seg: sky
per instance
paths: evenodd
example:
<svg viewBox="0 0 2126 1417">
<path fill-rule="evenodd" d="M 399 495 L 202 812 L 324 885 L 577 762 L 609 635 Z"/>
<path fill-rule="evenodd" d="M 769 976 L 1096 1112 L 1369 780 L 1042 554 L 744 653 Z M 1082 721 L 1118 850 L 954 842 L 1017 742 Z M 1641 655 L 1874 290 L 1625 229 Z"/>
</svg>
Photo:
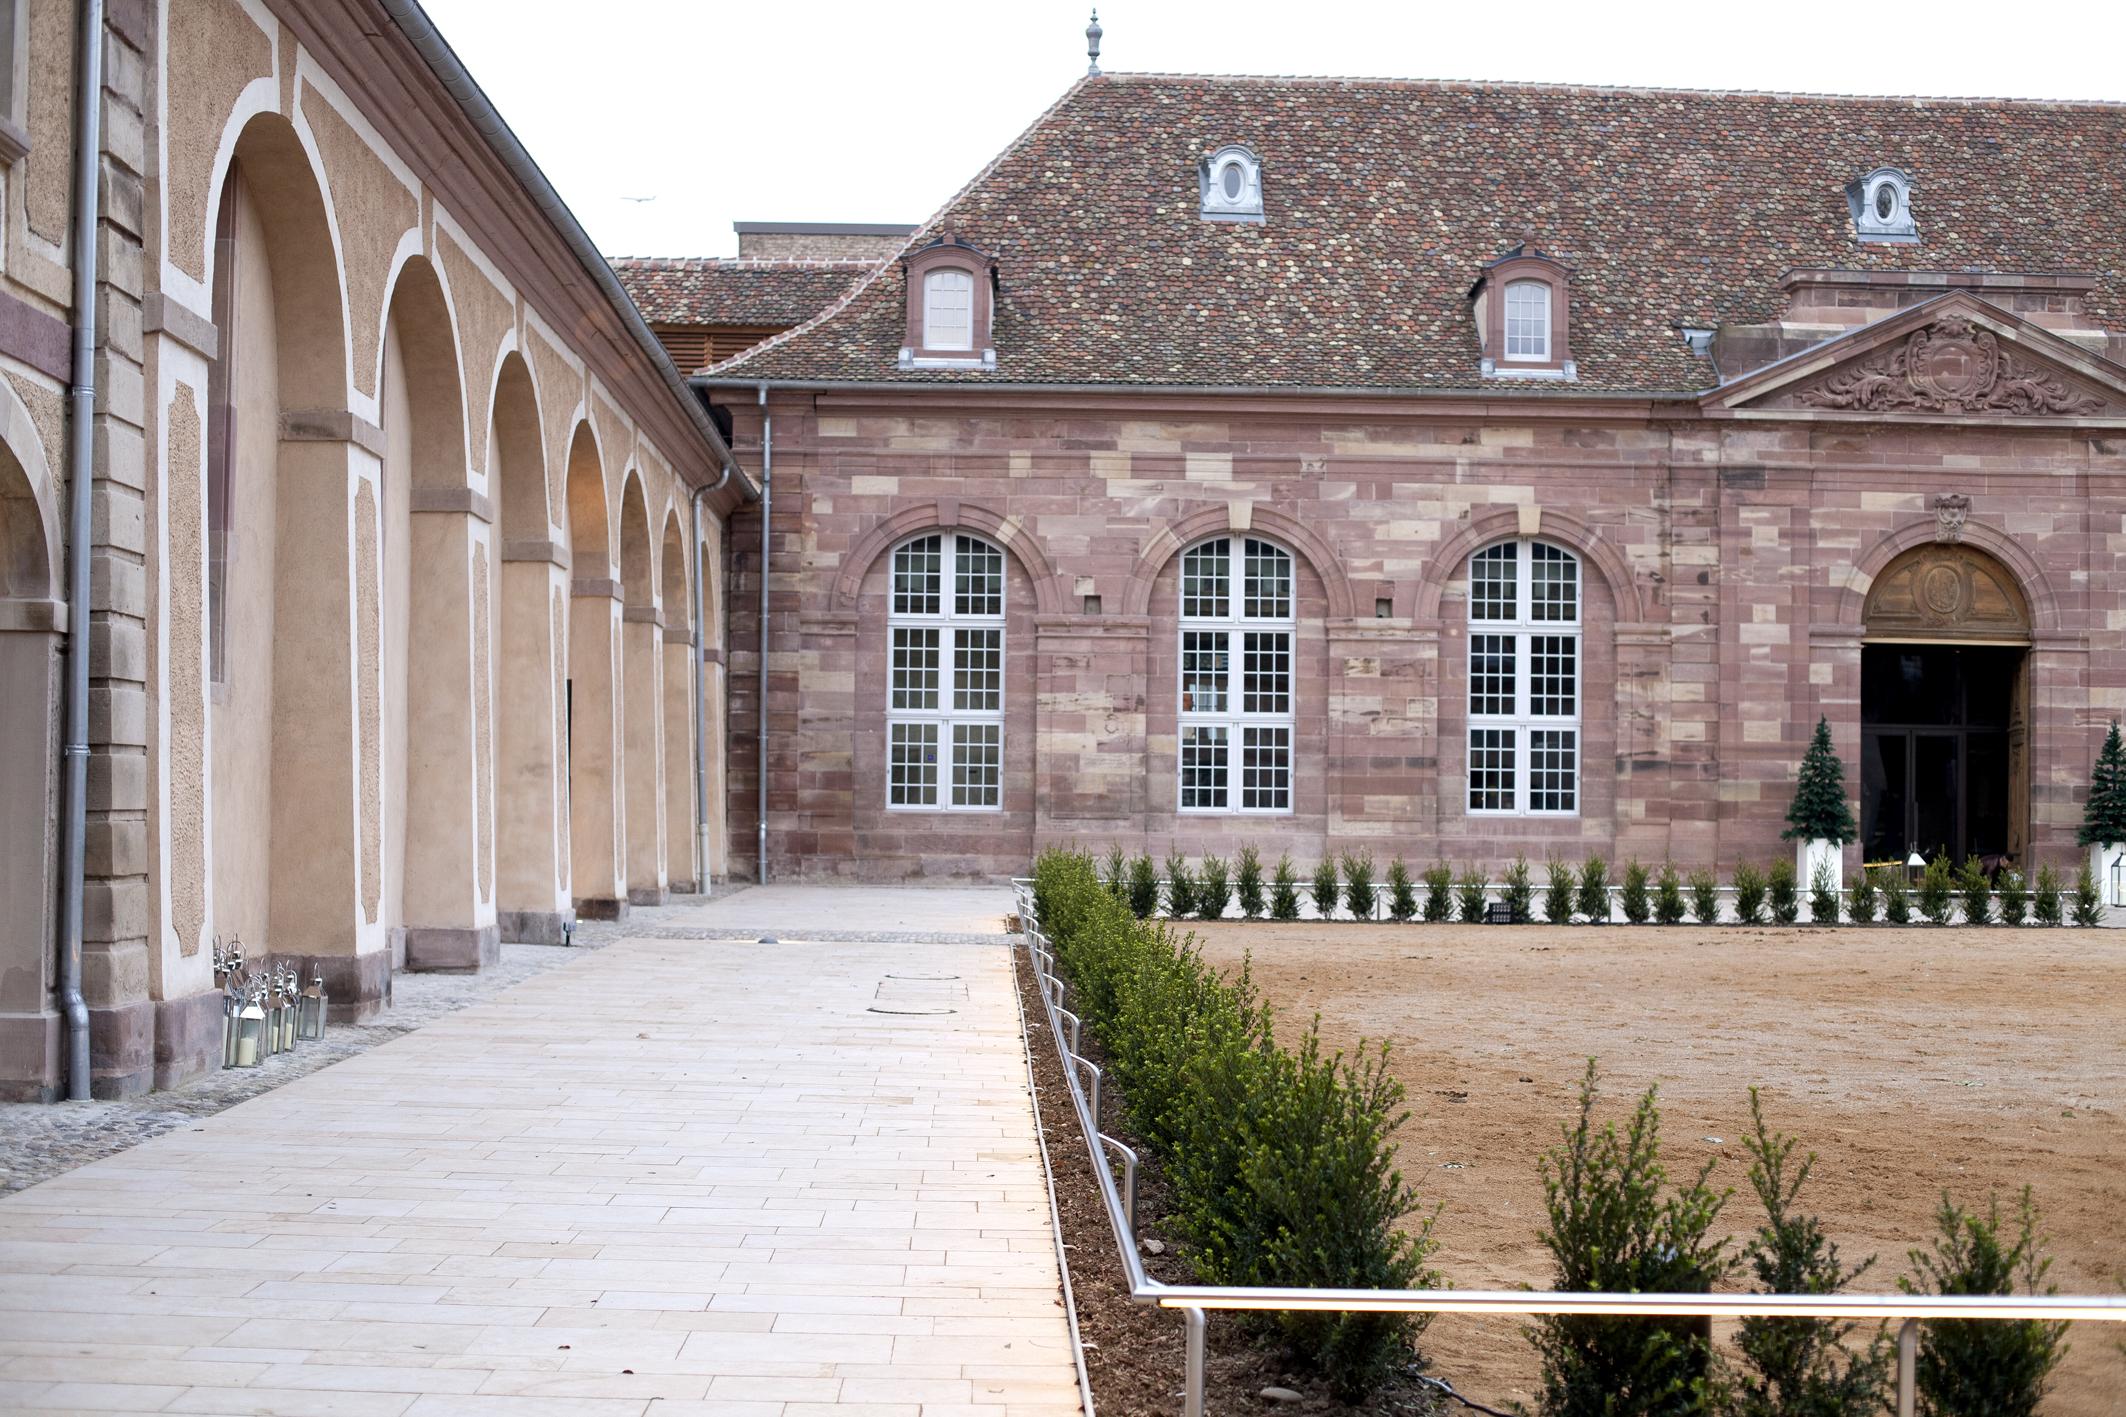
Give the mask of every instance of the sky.
<svg viewBox="0 0 2126 1417">
<path fill-rule="evenodd" d="M 608 255 L 735 255 L 734 221 L 918 222 L 930 216 L 1084 72 L 1087 6 L 1079 0 L 1000 0 L 938 9 L 881 0 L 423 0 L 432 18 L 597 243 Z M 1851 93 L 2126 99 L 2117 59 L 2126 30 L 2118 0 L 2060 0 L 2043 8 L 2043 25 L 2019 25 L 1962 0 L 1789 3 L 1773 7 L 1712 3 L 1555 3 L 1391 5 L 1344 0 L 1111 1 L 1101 7 L 1102 67 L 1112 72 L 1295 74 L 1584 83 Z"/>
</svg>

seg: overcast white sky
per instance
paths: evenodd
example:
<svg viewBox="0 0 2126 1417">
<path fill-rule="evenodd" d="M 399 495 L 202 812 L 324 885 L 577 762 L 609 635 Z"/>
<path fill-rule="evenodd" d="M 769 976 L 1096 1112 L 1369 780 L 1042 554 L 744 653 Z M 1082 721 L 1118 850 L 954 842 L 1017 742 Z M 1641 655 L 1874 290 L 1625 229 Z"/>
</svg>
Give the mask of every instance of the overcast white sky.
<svg viewBox="0 0 2126 1417">
<path fill-rule="evenodd" d="M 1008 0 L 935 10 L 900 0 L 424 0 L 431 16 L 600 246 L 610 255 L 735 255 L 734 220 L 916 222 L 929 216 L 1085 70 L 1082 0 Z M 1774 6 L 1709 3 L 1361 3 L 1357 0 L 1111 0 L 1101 6 L 1104 69 L 1136 72 L 1281 73 L 1570 82 L 1869 93 L 2122 99 L 2118 59 L 2126 28 L 2118 0 L 2055 0 L 2029 25 L 2011 11 L 1948 0 L 1806 0 Z M 932 123 L 925 106 L 943 97 L 953 119 Z"/>
</svg>

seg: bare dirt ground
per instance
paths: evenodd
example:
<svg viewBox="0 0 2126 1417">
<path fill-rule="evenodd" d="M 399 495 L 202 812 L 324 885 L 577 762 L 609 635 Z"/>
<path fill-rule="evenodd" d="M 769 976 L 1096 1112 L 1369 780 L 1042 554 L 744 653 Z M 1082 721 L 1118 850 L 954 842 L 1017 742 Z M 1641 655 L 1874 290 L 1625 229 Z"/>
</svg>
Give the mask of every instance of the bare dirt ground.
<svg viewBox="0 0 2126 1417">
<path fill-rule="evenodd" d="M 1545 1207 L 1536 1162 L 1570 1116 L 1587 1058 L 1600 1058 L 1605 1115 L 1621 1117 L 1647 1085 L 1659 1084 L 1665 1161 L 1676 1178 L 1718 1157 L 1712 1184 L 1735 1188 L 1722 1223 L 1745 1238 L 1761 1214 L 1747 1183 L 1748 1086 L 1762 1087 L 1769 1121 L 1820 1155 L 1805 1200 L 1849 1259 L 1880 1256 L 1856 1289 L 1892 1291 L 1911 1247 L 1928 1243 L 1943 1188 L 1967 1207 L 2034 1186 L 2062 1292 L 2115 1293 L 2126 1286 L 2126 932 L 2074 930 L 1675 928 L 1228 923 L 1194 928 L 1209 960 L 1236 967 L 1246 955 L 1289 1040 L 1317 1010 L 1330 1045 L 1387 1038 L 1414 1116 L 1399 1135 L 1403 1170 L 1442 1211 L 1435 1264 L 1460 1288 L 1548 1287 L 1554 1276 L 1539 1237 Z M 1532 1398 L 1536 1367 L 1517 1321 L 1442 1316 L 1423 1343 L 1439 1374 L 1496 1407 Z M 2080 1324 L 2045 1411 L 2055 1417 L 2126 1414 L 2126 1362 L 2120 1325 Z"/>
</svg>

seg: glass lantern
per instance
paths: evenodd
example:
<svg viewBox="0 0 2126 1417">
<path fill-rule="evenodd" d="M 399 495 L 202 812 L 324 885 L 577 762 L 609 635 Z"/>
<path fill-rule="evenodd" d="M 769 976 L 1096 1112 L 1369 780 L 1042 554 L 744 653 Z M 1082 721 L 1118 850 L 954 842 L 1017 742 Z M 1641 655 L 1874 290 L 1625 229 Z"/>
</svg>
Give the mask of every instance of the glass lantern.
<svg viewBox="0 0 2126 1417">
<path fill-rule="evenodd" d="M 297 1037 L 307 1041 L 321 1040 L 324 1034 L 327 1000 L 320 967 L 309 985 L 303 991 L 297 1003 L 298 1011 Z"/>
<path fill-rule="evenodd" d="M 247 1001 L 237 1016 L 236 1049 L 235 1066 L 242 1068 L 258 1067 L 263 1061 L 268 1048 L 266 1011 L 258 996 Z"/>
<path fill-rule="evenodd" d="M 1915 885 L 1920 883 L 1924 875 L 1926 867 L 1926 861 L 1915 849 L 1909 856 L 1905 864 L 1907 873 L 1908 883 Z"/>
</svg>

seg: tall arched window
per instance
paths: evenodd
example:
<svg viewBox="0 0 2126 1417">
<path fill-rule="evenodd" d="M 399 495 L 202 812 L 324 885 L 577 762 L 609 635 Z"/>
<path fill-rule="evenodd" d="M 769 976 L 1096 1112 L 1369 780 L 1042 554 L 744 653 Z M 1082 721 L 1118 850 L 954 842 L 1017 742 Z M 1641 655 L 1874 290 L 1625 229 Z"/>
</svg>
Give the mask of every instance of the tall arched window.
<svg viewBox="0 0 2126 1417">
<path fill-rule="evenodd" d="M 935 350 L 971 350 L 973 346 L 973 274 L 963 269 L 946 268 L 930 271 L 924 276 L 923 343 L 925 348 Z"/>
<path fill-rule="evenodd" d="M 1518 280 L 1507 285 L 1505 292 L 1505 357 L 1509 360 L 1544 361 L 1550 359 L 1551 289 L 1547 283 L 1536 280 Z"/>
<path fill-rule="evenodd" d="M 1470 575 L 1468 811 L 1476 814 L 1576 814 L 1580 749 L 1581 594 L 1579 561 L 1572 553 L 1546 542 L 1522 539 L 1493 545 L 1472 557 Z"/>
<path fill-rule="evenodd" d="M 890 656 L 887 805 L 899 809 L 995 810 L 1000 808 L 1004 718 L 1005 567 L 1002 550 L 977 536 L 932 532 L 904 543 L 893 552 L 889 612 Z"/>
<path fill-rule="evenodd" d="M 1193 546 L 1182 559 L 1180 590 L 1178 800 L 1181 811 L 1285 813 L 1291 811 L 1294 704 L 1295 595 L 1293 558 L 1274 544 L 1252 537 L 1222 537 Z"/>
</svg>

